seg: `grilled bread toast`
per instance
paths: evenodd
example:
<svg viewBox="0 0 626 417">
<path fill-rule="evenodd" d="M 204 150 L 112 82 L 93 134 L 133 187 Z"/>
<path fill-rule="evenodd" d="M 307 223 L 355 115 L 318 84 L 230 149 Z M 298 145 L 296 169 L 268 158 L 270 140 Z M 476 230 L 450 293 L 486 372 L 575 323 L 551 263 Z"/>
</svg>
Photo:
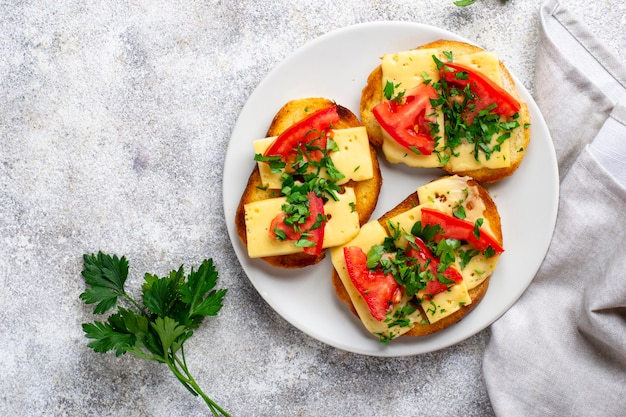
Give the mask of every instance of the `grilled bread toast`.
<svg viewBox="0 0 626 417">
<path fill-rule="evenodd" d="M 372 71 L 362 92 L 360 107 L 361 121 L 367 129 L 370 140 L 376 148 L 382 148 L 388 160 L 394 163 L 400 162 L 415 167 L 438 167 L 450 174 L 457 174 L 471 177 L 482 183 L 491 183 L 507 177 L 515 172 L 523 159 L 530 140 L 530 119 L 528 107 L 520 98 L 511 75 L 503 63 L 493 54 L 486 52 L 482 48 L 462 42 L 447 40 L 440 40 L 420 46 L 413 50 L 383 57 L 381 64 Z M 449 131 L 451 125 L 457 131 L 458 118 L 439 110 L 437 121 L 431 120 L 438 128 L 422 126 L 421 130 L 430 131 L 431 136 L 437 137 L 438 145 L 435 150 L 436 156 L 429 158 L 424 155 L 415 157 L 411 151 L 398 146 L 381 125 L 374 114 L 374 109 L 380 102 L 389 101 L 386 82 L 391 82 L 397 93 L 400 88 L 404 93 L 417 85 L 424 84 L 434 86 L 439 86 L 439 69 L 432 55 L 441 63 L 454 62 L 464 63 L 468 67 L 494 82 L 519 103 L 519 109 L 514 117 L 503 117 L 502 121 L 517 123 L 519 127 L 509 128 L 508 132 L 489 133 L 491 143 L 480 144 L 465 134 L 460 136 L 467 149 L 451 147 L 457 139 Z M 449 103 L 459 100 L 459 96 L 455 94 L 445 97 L 441 95 L 442 89 L 436 91 Z M 500 143 L 500 138 L 510 134 L 509 138 Z M 402 96 L 396 96 L 393 100 L 400 101 Z M 399 73 L 401 80 L 395 78 Z M 463 127 L 461 131 L 470 130 Z"/>
<path fill-rule="evenodd" d="M 366 133 L 355 114 L 348 109 L 324 98 L 305 98 L 291 101 L 285 104 L 277 113 L 273 119 L 266 134 L 268 138 L 276 137 L 302 120 L 319 110 L 325 109 L 335 105 L 340 119 L 331 126 L 337 137 L 337 130 L 353 128 L 361 128 L 366 138 Z M 340 185 L 340 195 L 350 188 L 354 193 L 354 201 L 350 203 L 350 210 L 358 215 L 356 228 L 368 221 L 377 204 L 379 194 L 382 183 L 382 179 L 375 149 L 365 138 L 365 152 L 371 161 L 371 178 L 356 181 L 352 179 Z M 264 185 L 258 163 L 253 169 L 237 209 L 235 221 L 238 234 L 242 242 L 250 249 L 248 240 L 251 226 L 247 222 L 246 207 L 253 203 L 275 198 L 281 194 L 281 190 Z M 320 254 L 312 254 L 301 252 L 276 255 L 260 256 L 268 264 L 281 268 L 300 268 L 316 264 L 324 258 L 327 249 L 323 249 Z M 351 150 L 341 150 L 347 153 Z M 354 170 L 360 170 L 358 165 Z"/>
<path fill-rule="evenodd" d="M 332 282 L 339 299 L 346 303 L 351 311 L 361 319 L 367 329 L 384 343 L 399 336 L 423 336 L 440 331 L 458 322 L 478 305 L 486 293 L 491 275 L 503 250 L 500 218 L 497 207 L 487 191 L 471 178 L 454 175 L 440 178 L 422 187 L 376 221 L 372 221 L 362 227 L 358 236 L 341 247 L 333 248 L 330 253 L 333 263 Z M 422 214 L 424 207 L 454 216 L 464 213 L 464 221 L 474 225 L 479 224 L 481 238 L 491 236 L 491 245 L 498 248 L 479 249 L 475 243 L 462 240 L 456 243 L 443 234 L 443 241 L 455 252 L 451 267 L 461 274 L 463 280 L 452 283 L 449 279 L 440 279 L 449 285 L 435 296 L 426 281 L 439 279 L 436 271 L 430 276 L 424 273 L 429 263 L 441 265 L 444 261 L 437 251 L 436 239 L 422 238 L 435 260 L 423 262 L 417 271 L 425 278 L 418 282 L 404 278 L 389 280 L 376 272 L 368 273 L 368 278 L 358 278 L 358 274 L 346 259 L 346 248 L 360 247 L 367 256 L 368 262 L 377 256 L 375 248 L 387 245 L 393 240 L 404 249 L 381 258 L 400 260 L 404 256 L 403 266 L 416 263 L 411 257 L 419 258 L 418 252 L 409 252 L 408 242 L 403 236 L 424 230 L 427 219 Z M 381 305 L 385 311 L 376 318 L 376 302 L 386 284 L 388 299 Z M 386 263 L 385 272 L 395 270 Z M 445 277 L 456 276 L 445 269 Z M 445 256 L 445 246 L 440 246 Z"/>
</svg>

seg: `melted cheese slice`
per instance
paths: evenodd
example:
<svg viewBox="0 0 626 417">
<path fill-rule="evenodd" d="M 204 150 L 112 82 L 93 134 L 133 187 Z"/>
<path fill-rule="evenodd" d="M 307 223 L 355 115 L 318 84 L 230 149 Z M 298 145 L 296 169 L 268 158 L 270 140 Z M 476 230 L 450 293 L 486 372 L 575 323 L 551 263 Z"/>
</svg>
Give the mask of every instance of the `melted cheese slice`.
<svg viewBox="0 0 626 417">
<path fill-rule="evenodd" d="M 480 72 L 500 86 L 502 86 L 500 67 L 499 59 L 495 53 L 484 51 L 466 54 L 453 55 L 453 62 L 464 65 Z"/>
<path fill-rule="evenodd" d="M 452 214 L 460 204 L 464 207 L 467 221 L 474 222 L 479 218 L 483 218 L 483 227 L 493 234 L 490 224 L 483 214 L 486 208 L 485 204 L 480 197 L 478 189 L 474 186 L 467 186 L 467 177 L 463 177 L 456 175 L 441 178 L 435 181 L 430 182 L 418 188 L 417 193 L 420 203 L 429 205 L 434 208 L 445 213 Z"/>
<path fill-rule="evenodd" d="M 419 200 L 424 205 L 429 206 L 446 213 L 451 214 L 460 204 L 464 207 L 467 221 L 474 222 L 481 217 L 483 220 L 482 228 L 494 235 L 493 229 L 487 218 L 484 217 L 485 205 L 480 197 L 477 187 L 467 185 L 467 178 L 455 175 L 442 178 L 419 187 L 417 191 Z M 468 290 L 477 286 L 494 272 L 500 256 L 494 256 L 487 258 L 481 254 L 477 254 L 461 269 L 461 259 L 458 255 L 454 266 L 461 274 Z M 459 247 L 459 252 L 470 250 L 469 244 Z"/>
<path fill-rule="evenodd" d="M 382 80 L 382 88 L 389 81 L 399 85 L 398 89 L 407 91 L 429 80 L 435 82 L 439 80 L 438 70 L 431 55 L 439 53 L 436 49 L 415 50 L 405 51 L 394 54 L 387 54 L 382 57 L 381 66 L 383 75 Z M 382 150 L 387 160 L 392 163 L 403 163 L 409 166 L 418 167 L 437 167 L 441 165 L 437 154 L 425 155 L 419 155 L 399 144 L 383 130 L 383 143 Z M 439 111 L 437 115 L 437 121 L 442 131 L 444 123 L 443 113 Z M 443 137 L 435 150 L 442 150 L 445 143 Z"/>
<path fill-rule="evenodd" d="M 384 55 L 381 60 L 381 65 L 383 76 L 383 89 L 387 81 L 391 81 L 395 84 L 400 84 L 399 89 L 408 91 L 412 88 L 429 80 L 438 81 L 439 77 L 435 62 L 432 58 L 433 55 L 439 56 L 440 52 L 436 49 L 413 49 L 415 50 L 402 51 L 397 53 Z"/>
<path fill-rule="evenodd" d="M 244 206 L 246 227 L 248 255 L 253 258 L 291 254 L 303 252 L 303 248 L 295 246 L 294 241 L 282 241 L 272 238 L 268 232 L 272 221 L 281 211 L 281 207 L 286 201 L 286 197 L 280 197 L 249 203 Z M 324 212 L 331 217 L 325 224 L 323 247 L 328 248 L 342 244 L 353 238 L 359 232 L 359 214 L 353 210 L 351 205 L 355 204 L 356 200 L 353 188 L 346 187 L 344 194 L 338 194 L 339 201 L 330 200 L 324 204 Z"/>
<path fill-rule="evenodd" d="M 435 208 L 450 215 L 460 204 L 465 208 L 467 219 L 472 222 L 479 218 L 484 218 L 483 228 L 493 233 L 489 224 L 483 216 L 485 205 L 481 199 L 477 187 L 467 185 L 467 178 L 455 175 L 441 178 L 417 188 L 418 197 L 421 204 L 389 219 L 389 223 L 399 230 L 409 233 L 416 222 L 421 220 L 421 208 L 426 207 Z M 330 249 L 332 263 L 345 287 L 356 310 L 365 327 L 372 333 L 379 336 L 396 337 L 410 330 L 414 323 L 422 322 L 422 315 L 417 311 L 409 317 L 411 325 L 406 327 L 396 326 L 389 328 L 385 322 L 380 322 L 373 318 L 366 303 L 349 278 L 342 249 L 347 246 L 359 246 L 366 254 L 372 246 L 381 244 L 388 235 L 385 229 L 375 220 L 364 225 L 354 239 L 344 245 Z M 454 265 L 463 277 L 463 281 L 450 287 L 448 291 L 436 295 L 430 300 L 423 302 L 422 307 L 429 323 L 434 323 L 452 314 L 472 302 L 469 291 L 484 281 L 495 269 L 499 256 L 487 258 L 480 254 L 475 256 L 461 269 L 459 255 Z M 394 306 L 394 311 L 405 306 L 410 301 L 406 294 L 399 305 Z M 400 237 L 396 242 L 397 247 L 405 247 L 408 243 L 404 237 Z M 467 251 L 471 246 L 465 245 L 460 247 L 460 251 Z"/>
<path fill-rule="evenodd" d="M 430 323 L 433 323 L 457 311 L 465 305 L 472 303 L 465 280 L 465 275 L 461 272 L 463 279 L 461 283 L 454 285 L 446 292 L 438 294 L 428 301 L 423 303 L 422 306 Z M 401 214 L 390 219 L 390 223 L 409 232 L 415 223 L 421 220 L 421 211 L 422 207 L 427 206 L 431 207 L 431 204 L 426 203 L 415 207 Z M 408 243 L 404 237 L 402 237 L 396 241 L 396 245 L 400 247 L 405 247 Z M 458 271 L 458 265 L 455 265 Z"/>
<path fill-rule="evenodd" d="M 333 139 L 337 144 L 339 151 L 330 153 L 330 158 L 335 166 L 345 177 L 335 182 L 339 185 L 344 184 L 351 180 L 357 181 L 361 181 L 373 178 L 373 166 L 371 157 L 369 141 L 365 127 L 359 127 L 333 130 Z M 281 173 L 272 173 L 268 163 L 257 162 L 263 186 L 272 189 L 280 189 L 282 185 Z M 273 143 L 276 137 L 270 137 L 254 141 L 254 148 L 255 154 L 263 154 L 268 147 Z M 320 177 L 327 177 L 326 173 L 322 172 Z"/>
<path fill-rule="evenodd" d="M 474 145 L 465 143 L 455 148 L 455 152 L 459 153 L 457 157 L 452 157 L 447 165 L 457 171 L 468 171 L 478 169 L 483 167 L 488 168 L 502 168 L 509 167 L 511 162 L 511 152 L 510 147 L 511 139 L 502 142 L 499 152 L 493 152 L 489 159 L 486 159 L 484 152 L 479 152 L 477 161 L 474 152 Z M 481 73 L 495 82 L 497 85 L 502 86 L 502 83 L 499 60 L 496 54 L 484 51 L 474 53 L 461 55 L 455 55 L 453 58 L 456 63 L 467 66 Z M 497 138 L 493 137 L 491 141 L 491 147 L 497 143 Z"/>
<path fill-rule="evenodd" d="M 485 208 L 475 187 L 468 186 L 464 177 L 450 176 L 429 183 L 417 189 L 418 197 L 423 203 L 389 219 L 392 226 L 409 233 L 416 221 L 421 221 L 421 207 L 435 208 L 449 214 L 460 204 L 472 203 L 466 209 L 469 217 L 480 218 Z M 387 236 L 385 229 L 375 220 L 363 226 L 357 236 L 350 242 L 340 247 L 331 249 L 331 259 L 365 327 L 372 333 L 378 335 L 397 336 L 409 330 L 411 326 L 387 328 L 386 323 L 378 321 L 372 317 L 367 305 L 351 282 L 346 269 L 343 251 L 344 246 L 359 246 L 367 253 L 372 246 L 381 244 Z M 472 302 L 469 291 L 480 283 L 494 271 L 498 256 L 487 259 L 482 255 L 477 255 L 461 270 L 458 259 L 454 265 L 463 277 L 463 281 L 453 286 L 446 292 L 438 294 L 422 305 L 429 323 L 433 323 L 452 314 Z M 410 316 L 411 324 L 422 321 L 422 316 L 417 312 Z M 394 306 L 394 310 L 403 307 L 410 300 L 405 296 L 399 305 Z M 407 246 L 407 241 L 403 236 L 395 244 L 400 247 Z M 467 250 L 467 246 L 461 249 Z"/>
<path fill-rule="evenodd" d="M 419 49 L 384 55 L 381 62 L 383 89 L 387 81 L 401 84 L 399 88 L 409 90 L 429 79 L 433 82 L 439 81 L 438 71 L 432 56 L 437 56 L 441 61 L 446 62 L 447 58 L 442 52 L 436 49 Z M 454 149 L 458 156 L 452 156 L 446 166 L 450 169 L 456 171 L 469 171 L 481 168 L 501 168 L 510 167 L 511 161 L 511 153 L 510 144 L 513 139 L 507 139 L 500 144 L 500 151 L 494 151 L 488 160 L 483 152 L 479 152 L 477 161 L 474 154 L 474 144 L 463 143 Z M 437 154 L 427 155 L 417 155 L 395 142 L 387 133 L 383 131 L 384 140 L 383 145 L 383 152 L 388 161 L 394 163 L 403 163 L 409 166 L 418 167 L 437 167 L 441 165 Z M 494 81 L 497 85 L 502 85 L 499 59 L 496 54 L 484 51 L 453 56 L 454 62 L 470 67 L 482 73 Z M 439 140 L 437 150 L 442 150 L 445 144 L 445 137 Z M 438 114 L 438 125 L 443 127 L 444 123 L 442 112 Z M 511 135 L 518 135 L 523 134 L 522 130 L 518 128 Z M 491 139 L 491 147 L 497 144 L 497 137 Z"/>
<path fill-rule="evenodd" d="M 426 184 L 418 188 L 417 193 L 421 204 L 390 219 L 391 223 L 395 226 L 410 232 L 415 222 L 421 221 L 421 207 L 430 207 L 451 215 L 460 205 L 464 207 L 468 221 L 474 222 L 479 218 L 483 218 L 484 222 L 482 227 L 493 234 L 493 231 L 488 221 L 483 216 L 485 209 L 485 205 L 479 195 L 478 189 L 474 186 L 467 186 L 467 178 L 454 175 L 440 179 Z M 471 304 L 470 290 L 479 285 L 492 274 L 498 264 L 499 255 L 488 258 L 481 254 L 477 254 L 461 269 L 461 259 L 459 255 L 453 265 L 462 274 L 463 280 L 460 284 L 452 286 L 448 292 L 436 295 L 433 299 L 423 304 L 429 322 L 433 323 L 457 311 L 464 305 Z M 407 245 L 406 239 L 401 238 L 395 243 L 402 247 Z M 467 251 L 471 249 L 470 245 L 462 245 L 458 251 Z"/>
<path fill-rule="evenodd" d="M 460 271 L 468 290 L 478 286 L 488 277 L 491 275 L 496 268 L 500 256 L 493 256 L 487 259 L 482 253 L 475 256 L 461 269 L 460 261 L 458 257 L 455 264 L 456 268 Z M 460 250 L 466 251 L 470 249 L 468 245 L 460 246 Z"/>
<path fill-rule="evenodd" d="M 383 321 L 376 320 L 372 315 L 367 304 L 352 282 L 347 271 L 346 264 L 343 252 L 343 248 L 349 246 L 359 246 L 366 254 L 372 246 L 382 244 L 387 235 L 385 229 L 376 221 L 372 221 L 363 225 L 359 233 L 353 240 L 342 246 L 330 249 L 332 263 L 349 295 L 353 305 L 365 327 L 369 332 L 380 337 L 393 338 L 407 332 L 412 328 L 414 323 L 422 321 L 421 313 L 417 310 L 405 318 L 409 320 L 410 325 L 406 326 L 390 326 Z M 392 315 L 400 309 L 406 306 L 410 298 L 404 295 L 399 304 L 394 305 L 393 310 L 388 314 Z"/>
<path fill-rule="evenodd" d="M 440 293 L 432 297 L 431 300 L 423 302 L 422 306 L 430 323 L 433 323 L 446 317 L 461 309 L 465 305 L 470 304 L 472 301 L 464 280 L 459 283 L 450 287 L 448 291 Z"/>
</svg>

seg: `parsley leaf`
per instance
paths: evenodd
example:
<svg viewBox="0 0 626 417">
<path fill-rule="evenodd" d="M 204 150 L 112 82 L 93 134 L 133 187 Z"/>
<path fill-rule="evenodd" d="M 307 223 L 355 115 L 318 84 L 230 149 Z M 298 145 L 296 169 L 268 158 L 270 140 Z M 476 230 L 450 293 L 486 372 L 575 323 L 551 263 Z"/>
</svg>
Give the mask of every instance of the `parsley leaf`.
<svg viewBox="0 0 626 417">
<path fill-rule="evenodd" d="M 444 271 L 447 268 L 456 260 L 456 256 L 455 251 L 459 248 L 461 243 L 459 240 L 449 238 L 447 239 L 441 239 L 434 247 L 434 253 L 440 260 L 439 268 L 440 272 Z"/>
<path fill-rule="evenodd" d="M 412 235 L 419 237 L 424 241 L 427 242 L 434 240 L 435 236 L 438 234 L 443 233 L 443 230 L 440 225 L 434 224 L 430 225 L 430 224 L 425 225 L 423 229 L 422 226 L 421 221 L 417 221 L 413 226 L 411 232 Z"/>
<path fill-rule="evenodd" d="M 406 91 L 404 90 L 397 92 L 396 91 L 400 85 L 400 83 L 396 84 L 390 81 L 386 81 L 383 91 L 384 95 L 386 99 L 391 101 L 395 101 L 399 103 L 402 103 L 404 95 L 405 95 Z"/>
<path fill-rule="evenodd" d="M 473 231 L 473 235 L 477 238 L 475 239 L 480 239 L 480 228 L 482 225 L 484 221 L 484 219 L 482 218 L 478 218 L 475 222 Z"/>
<path fill-rule="evenodd" d="M 459 251 L 459 265 L 462 271 L 468 263 L 472 260 L 471 259 L 480 253 L 478 250 L 468 249 L 470 250 L 463 250 Z"/>
<path fill-rule="evenodd" d="M 229 417 L 228 413 L 206 395 L 194 379 L 188 370 L 184 352 L 184 344 L 193 334 L 193 329 L 197 328 L 206 316 L 215 316 L 221 308 L 226 289 L 215 290 L 218 274 L 211 259 L 204 260 L 196 272 L 193 268 L 186 276 L 183 266 L 163 278 L 146 272 L 142 289 L 142 305 L 123 289 L 128 275 L 128 263 L 125 257 L 120 258 L 100 252 L 96 255 L 83 255 L 84 267 L 82 272 L 87 288 L 79 297 L 87 304 L 96 304 L 93 314 L 103 314 L 117 306 L 117 312 L 109 315 L 106 321 L 95 321 L 81 325 L 86 337 L 92 340 L 86 345 L 99 353 L 114 351 L 116 356 L 129 353 L 140 358 L 166 364 L 178 379 L 193 395 L 202 397 L 214 417 Z M 130 309 L 117 304 L 123 301 L 130 304 Z"/>
<path fill-rule="evenodd" d="M 122 355 L 126 350 L 128 346 L 134 343 L 133 334 L 122 328 L 114 328 L 112 322 L 95 322 L 83 324 L 83 329 L 87 337 L 95 340 L 87 345 L 96 352 L 104 353 L 110 350 L 115 351 L 116 356 Z"/>
<path fill-rule="evenodd" d="M 284 161 L 282 161 L 280 156 L 265 156 L 261 154 L 255 154 L 254 160 L 258 162 L 265 162 L 269 164 L 270 170 L 273 173 L 280 173 L 285 168 L 286 164 Z"/>
<path fill-rule="evenodd" d="M 124 285 L 128 274 L 128 263 L 124 256 L 121 259 L 116 256 L 111 257 L 100 253 L 97 255 L 83 255 L 84 265 L 84 269 L 82 273 L 86 283 L 91 287 L 79 296 L 88 304 L 98 303 L 93 314 L 101 314 L 106 312 L 114 307 L 119 296 L 125 297 Z"/>
<path fill-rule="evenodd" d="M 223 299 L 227 290 L 214 290 L 218 277 L 218 273 L 214 268 L 211 260 L 203 262 L 197 272 L 191 271 L 188 280 L 181 285 L 181 301 L 185 302 L 189 307 L 189 311 L 190 317 L 201 316 L 215 316 L 221 308 Z"/>
</svg>

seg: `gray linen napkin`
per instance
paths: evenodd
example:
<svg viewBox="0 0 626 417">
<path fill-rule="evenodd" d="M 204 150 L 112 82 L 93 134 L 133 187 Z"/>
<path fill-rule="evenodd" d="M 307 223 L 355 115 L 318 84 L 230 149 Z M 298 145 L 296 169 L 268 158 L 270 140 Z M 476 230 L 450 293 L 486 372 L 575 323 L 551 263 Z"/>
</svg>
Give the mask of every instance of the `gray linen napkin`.
<svg viewBox="0 0 626 417">
<path fill-rule="evenodd" d="M 536 99 L 550 129 L 559 163 L 561 185 L 558 217 L 551 245 L 544 261 L 528 290 L 510 310 L 491 326 L 491 337 L 485 352 L 483 364 L 484 377 L 495 413 L 501 416 L 626 416 L 626 247 L 626 70 L 590 33 L 578 20 L 555 0 L 547 0 L 541 7 L 541 31 L 537 54 Z"/>
</svg>

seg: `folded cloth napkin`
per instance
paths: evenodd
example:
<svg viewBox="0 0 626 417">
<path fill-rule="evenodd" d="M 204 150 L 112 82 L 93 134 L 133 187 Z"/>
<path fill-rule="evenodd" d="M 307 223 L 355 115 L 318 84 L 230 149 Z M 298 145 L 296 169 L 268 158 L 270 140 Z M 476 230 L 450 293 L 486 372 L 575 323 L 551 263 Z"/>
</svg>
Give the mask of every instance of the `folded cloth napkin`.
<svg viewBox="0 0 626 417">
<path fill-rule="evenodd" d="M 529 288 L 512 308 L 491 326 L 491 337 L 484 354 L 483 371 L 493 410 L 499 416 L 626 416 L 626 78 L 626 68 L 591 35 L 587 28 L 556 0 L 547 0 L 540 8 L 541 27 L 536 66 L 536 99 L 552 135 L 560 170 L 560 196 L 558 217 L 552 241 L 545 259 Z"/>
</svg>

